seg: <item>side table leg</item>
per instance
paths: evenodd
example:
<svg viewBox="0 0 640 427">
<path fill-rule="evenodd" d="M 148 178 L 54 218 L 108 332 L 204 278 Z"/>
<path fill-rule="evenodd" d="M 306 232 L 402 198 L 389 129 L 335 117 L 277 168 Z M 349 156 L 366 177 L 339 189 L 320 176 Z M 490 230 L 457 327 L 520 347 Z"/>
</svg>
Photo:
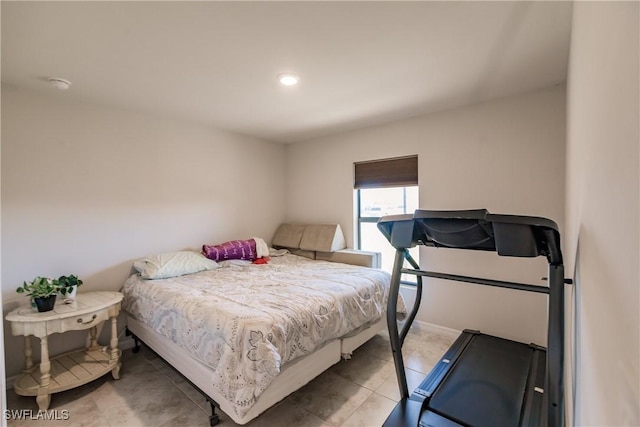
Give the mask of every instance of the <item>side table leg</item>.
<svg viewBox="0 0 640 427">
<path fill-rule="evenodd" d="M 117 322 L 117 321 L 117 317 L 111 317 L 111 329 L 110 352 L 110 361 L 116 360 L 116 364 L 112 370 L 112 375 L 115 380 L 119 379 L 120 377 L 119 373 L 121 365 L 119 360 L 120 356 L 120 352 L 118 348 Z"/>
<path fill-rule="evenodd" d="M 24 338 L 25 361 L 25 368 L 24 370 L 25 372 L 29 370 L 33 367 L 33 358 L 32 360 L 33 353 L 31 341 L 30 336 L 26 335 Z"/>
<path fill-rule="evenodd" d="M 97 337 L 97 326 L 94 326 L 89 329 L 90 341 L 89 347 L 88 349 L 93 351 L 98 350 Z"/>
<path fill-rule="evenodd" d="M 50 379 L 50 364 L 48 348 L 48 336 L 40 337 L 41 343 L 41 353 L 40 374 L 41 372 L 40 386 L 38 390 L 38 394 L 36 399 L 39 409 L 44 411 L 48 409 L 51 398 L 49 391 Z"/>
</svg>

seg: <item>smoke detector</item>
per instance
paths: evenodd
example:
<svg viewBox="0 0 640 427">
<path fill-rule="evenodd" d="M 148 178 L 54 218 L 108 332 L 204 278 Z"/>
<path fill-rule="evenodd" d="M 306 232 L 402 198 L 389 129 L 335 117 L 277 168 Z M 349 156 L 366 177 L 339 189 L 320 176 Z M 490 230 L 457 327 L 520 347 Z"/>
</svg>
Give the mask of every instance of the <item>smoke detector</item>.
<svg viewBox="0 0 640 427">
<path fill-rule="evenodd" d="M 59 90 L 67 90 L 71 86 L 71 82 L 67 80 L 59 78 L 49 78 L 48 81 L 52 86 Z"/>
</svg>

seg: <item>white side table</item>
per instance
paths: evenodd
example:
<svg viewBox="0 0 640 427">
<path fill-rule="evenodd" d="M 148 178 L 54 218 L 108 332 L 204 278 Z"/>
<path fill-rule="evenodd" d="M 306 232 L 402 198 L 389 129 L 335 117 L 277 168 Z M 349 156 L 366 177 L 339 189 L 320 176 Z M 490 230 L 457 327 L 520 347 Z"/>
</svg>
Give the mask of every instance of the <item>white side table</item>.
<svg viewBox="0 0 640 427">
<path fill-rule="evenodd" d="M 101 291 L 95 292 L 77 293 L 74 303 L 66 304 L 57 300 L 53 311 L 38 313 L 29 306 L 22 306 L 9 313 L 6 318 L 11 324 L 12 335 L 25 337 L 25 368 L 15 383 L 14 388 L 17 394 L 25 396 L 35 396 L 40 410 L 47 410 L 50 404 L 51 394 L 71 389 L 90 382 L 111 371 L 113 379 L 119 379 L 120 361 L 121 352 L 118 348 L 117 325 L 117 316 L 120 311 L 123 295 L 118 292 Z M 87 348 L 60 355 L 50 360 L 48 348 L 48 336 L 55 333 L 63 333 L 67 331 L 89 329 L 90 343 Z M 111 336 L 109 347 L 100 347 L 97 342 L 97 326 L 102 322 L 111 318 Z M 40 338 L 41 350 L 41 360 L 39 365 L 34 366 L 32 358 L 32 349 L 30 335 Z"/>
</svg>

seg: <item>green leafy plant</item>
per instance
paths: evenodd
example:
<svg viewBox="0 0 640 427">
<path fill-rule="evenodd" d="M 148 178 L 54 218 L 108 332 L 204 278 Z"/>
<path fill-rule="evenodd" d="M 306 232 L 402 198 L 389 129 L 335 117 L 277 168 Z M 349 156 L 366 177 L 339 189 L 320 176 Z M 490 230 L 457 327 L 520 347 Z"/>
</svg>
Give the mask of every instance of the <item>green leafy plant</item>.
<svg viewBox="0 0 640 427">
<path fill-rule="evenodd" d="M 59 292 L 63 295 L 71 294 L 74 286 L 79 287 L 84 282 L 75 275 L 71 275 L 69 276 L 62 276 L 57 279 L 57 283 L 59 287 Z"/>
<path fill-rule="evenodd" d="M 37 277 L 30 282 L 24 282 L 22 286 L 17 288 L 16 292 L 20 293 L 24 293 L 29 296 L 33 298 L 45 298 L 51 296 L 59 291 L 59 285 L 57 280 L 49 278 Z"/>
<path fill-rule="evenodd" d="M 57 293 L 64 295 L 70 294 L 73 290 L 74 286 L 79 287 L 84 282 L 75 275 L 70 275 L 68 276 L 61 276 L 58 279 L 46 278 L 39 276 L 29 282 L 25 281 L 22 286 L 15 289 L 19 293 L 24 293 L 33 298 L 44 298 Z"/>
</svg>

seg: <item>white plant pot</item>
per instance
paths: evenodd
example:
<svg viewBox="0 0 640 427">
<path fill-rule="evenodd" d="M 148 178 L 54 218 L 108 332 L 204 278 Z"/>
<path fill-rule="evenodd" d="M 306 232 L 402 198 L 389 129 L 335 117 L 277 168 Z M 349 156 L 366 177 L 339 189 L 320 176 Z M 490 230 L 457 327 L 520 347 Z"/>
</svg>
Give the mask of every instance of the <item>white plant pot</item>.
<svg viewBox="0 0 640 427">
<path fill-rule="evenodd" d="M 77 286 L 74 286 L 70 289 L 72 290 L 65 295 L 64 296 L 64 302 L 67 303 L 73 302 L 77 293 Z"/>
</svg>

